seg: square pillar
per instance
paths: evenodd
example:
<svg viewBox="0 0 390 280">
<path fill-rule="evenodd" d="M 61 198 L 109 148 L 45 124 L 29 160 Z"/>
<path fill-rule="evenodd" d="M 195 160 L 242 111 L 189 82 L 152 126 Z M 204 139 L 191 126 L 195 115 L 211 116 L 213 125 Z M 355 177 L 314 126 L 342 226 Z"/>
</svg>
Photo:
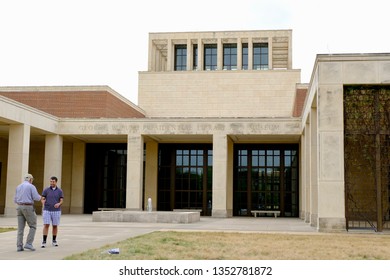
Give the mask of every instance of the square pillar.
<svg viewBox="0 0 390 280">
<path fill-rule="evenodd" d="M 49 181 L 51 176 L 56 176 L 58 179 L 58 186 L 61 187 L 62 167 L 63 145 L 63 137 L 59 135 L 46 135 L 45 140 L 45 148 L 44 171 L 44 178 L 43 182 L 44 188 L 49 186 Z"/>
<path fill-rule="evenodd" d="M 168 39 L 167 50 L 167 57 L 166 71 L 174 71 L 174 63 L 175 55 L 174 53 L 175 51 L 173 43 L 171 39 Z"/>
<path fill-rule="evenodd" d="M 310 116 L 310 142 L 309 153 L 310 173 L 309 177 L 310 191 L 310 199 L 309 197 L 310 203 L 309 207 L 310 217 L 310 224 L 314 227 L 318 227 L 318 202 L 319 198 L 318 189 L 318 135 L 317 108 L 312 106 Z"/>
<path fill-rule="evenodd" d="M 242 70 L 242 42 L 241 38 L 238 38 L 237 41 L 237 70 Z"/>
<path fill-rule="evenodd" d="M 186 43 L 187 49 L 186 55 L 187 53 L 186 62 L 186 70 L 189 71 L 194 69 L 192 69 L 193 67 L 192 61 L 193 53 L 193 46 L 191 40 L 192 39 L 187 39 L 187 45 Z"/>
<path fill-rule="evenodd" d="M 304 181 L 305 189 L 304 187 L 305 203 L 305 207 L 304 218 L 305 222 L 310 223 L 311 221 L 311 217 L 310 217 L 312 210 L 310 207 L 311 203 L 311 180 L 312 176 L 311 171 L 312 173 L 311 162 L 311 127 L 310 122 L 306 124 L 305 128 L 305 132 L 304 139 L 305 137 L 304 145 L 304 149 L 305 153 L 303 158 L 302 158 L 304 163 L 305 169 L 304 167 L 305 172 Z"/>
<path fill-rule="evenodd" d="M 213 181 L 212 200 L 212 217 L 232 217 L 233 211 L 233 166 L 233 144 L 230 138 L 226 135 L 214 134 L 213 137 L 213 176 L 212 183 Z"/>
<path fill-rule="evenodd" d="M 223 70 L 223 46 L 221 38 L 218 38 L 217 43 L 217 70 Z"/>
<path fill-rule="evenodd" d="M 251 37 L 249 37 L 248 40 L 248 70 L 253 70 L 253 42 Z"/>
<path fill-rule="evenodd" d="M 127 168 L 127 175 L 126 198 L 126 208 L 130 208 L 136 210 L 142 210 L 142 200 L 143 178 L 143 166 L 144 144 L 144 140 L 142 135 L 129 135 L 128 138 Z"/>
<path fill-rule="evenodd" d="M 198 39 L 198 69 L 196 70 L 204 70 L 204 45 L 202 40 L 200 39 Z"/>
<path fill-rule="evenodd" d="M 323 85 L 319 88 L 317 112 L 318 110 L 318 145 L 312 137 L 312 148 L 315 144 L 318 148 L 318 158 L 316 162 L 318 162 L 318 196 L 318 227 L 319 231 L 342 231 L 346 229 L 345 206 L 344 162 L 344 123 L 343 116 L 344 112 L 343 105 L 343 85 L 328 85 Z"/>
<path fill-rule="evenodd" d="M 16 207 L 13 201 L 15 192 L 17 186 L 22 183 L 24 177 L 29 171 L 29 159 L 30 137 L 30 126 L 22 124 L 12 124 L 9 128 L 9 138 L 7 170 L 6 194 L 5 207 L 4 215 L 8 216 L 12 216 L 16 215 Z"/>
</svg>

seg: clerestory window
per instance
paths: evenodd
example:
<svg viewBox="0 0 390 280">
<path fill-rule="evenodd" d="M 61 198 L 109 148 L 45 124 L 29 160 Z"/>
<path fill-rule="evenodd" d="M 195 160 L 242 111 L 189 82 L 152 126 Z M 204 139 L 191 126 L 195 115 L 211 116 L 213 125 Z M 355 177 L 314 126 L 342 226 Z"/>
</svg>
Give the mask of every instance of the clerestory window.
<svg viewBox="0 0 390 280">
<path fill-rule="evenodd" d="M 217 70 L 217 44 L 205 44 L 204 47 L 204 70 Z"/>
<path fill-rule="evenodd" d="M 224 44 L 223 47 L 223 70 L 237 70 L 237 45 L 235 44 Z"/>
<path fill-rule="evenodd" d="M 185 71 L 187 67 L 187 46 L 185 45 L 175 45 L 175 63 L 174 70 L 177 71 Z"/>
<path fill-rule="evenodd" d="M 269 68 L 268 65 L 268 44 L 266 43 L 256 43 L 254 44 L 253 45 L 253 69 L 256 70 L 266 70 Z"/>
</svg>

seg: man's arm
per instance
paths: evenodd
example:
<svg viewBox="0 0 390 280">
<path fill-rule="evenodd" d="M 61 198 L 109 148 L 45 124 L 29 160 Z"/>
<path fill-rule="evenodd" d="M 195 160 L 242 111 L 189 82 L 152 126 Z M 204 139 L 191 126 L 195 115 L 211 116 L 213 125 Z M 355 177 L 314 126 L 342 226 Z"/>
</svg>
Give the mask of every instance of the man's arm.
<svg viewBox="0 0 390 280">
<path fill-rule="evenodd" d="M 62 204 L 63 202 L 63 198 L 61 197 L 59 201 L 59 202 L 54 205 L 55 208 L 59 208 Z"/>
</svg>

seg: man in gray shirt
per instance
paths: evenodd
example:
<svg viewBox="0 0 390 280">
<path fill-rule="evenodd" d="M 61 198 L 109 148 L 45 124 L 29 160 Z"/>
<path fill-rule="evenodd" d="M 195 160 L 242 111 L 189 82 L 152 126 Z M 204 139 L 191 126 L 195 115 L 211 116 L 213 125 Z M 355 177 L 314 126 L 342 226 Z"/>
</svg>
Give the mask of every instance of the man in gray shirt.
<svg viewBox="0 0 390 280">
<path fill-rule="evenodd" d="M 17 186 L 15 194 L 14 201 L 17 205 L 17 218 L 18 222 L 17 243 L 17 252 L 25 250 L 24 249 L 28 249 L 32 251 L 36 251 L 32 244 L 34 240 L 37 226 L 37 216 L 35 212 L 34 205 L 34 201 L 40 201 L 41 197 L 38 192 L 36 188 L 32 183 L 34 178 L 31 174 L 27 174 L 24 179 L 25 180 L 21 185 Z M 26 221 L 29 227 L 30 227 L 25 246 L 23 248 L 23 238 Z"/>
</svg>

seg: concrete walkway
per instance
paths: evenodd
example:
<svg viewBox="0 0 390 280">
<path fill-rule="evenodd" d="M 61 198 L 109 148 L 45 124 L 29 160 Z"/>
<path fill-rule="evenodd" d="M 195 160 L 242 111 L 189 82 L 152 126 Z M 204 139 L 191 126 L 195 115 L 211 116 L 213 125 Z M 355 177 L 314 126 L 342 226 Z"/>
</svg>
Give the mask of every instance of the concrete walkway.
<svg viewBox="0 0 390 280">
<path fill-rule="evenodd" d="M 49 232 L 47 248 L 40 248 L 40 244 L 42 239 L 42 216 L 38 216 L 38 226 L 34 244 L 36 251 L 33 252 L 28 250 L 21 252 L 16 252 L 16 231 L 13 231 L 0 234 L 0 260 L 60 260 L 67 256 L 114 243 L 125 239 L 159 230 L 215 231 L 248 232 L 279 232 L 302 233 L 316 233 L 316 229 L 298 218 L 281 218 L 265 217 L 259 218 L 249 217 L 223 218 L 201 217 L 200 222 L 185 224 L 149 223 L 103 222 L 92 222 L 92 215 L 81 215 L 63 214 L 60 223 L 58 238 L 59 247 L 51 247 L 51 226 Z M 12 227 L 17 228 L 17 221 L 16 217 L 10 217 L 0 216 L 0 227 Z M 25 240 L 29 229 L 26 224 L 24 241 Z"/>
</svg>

